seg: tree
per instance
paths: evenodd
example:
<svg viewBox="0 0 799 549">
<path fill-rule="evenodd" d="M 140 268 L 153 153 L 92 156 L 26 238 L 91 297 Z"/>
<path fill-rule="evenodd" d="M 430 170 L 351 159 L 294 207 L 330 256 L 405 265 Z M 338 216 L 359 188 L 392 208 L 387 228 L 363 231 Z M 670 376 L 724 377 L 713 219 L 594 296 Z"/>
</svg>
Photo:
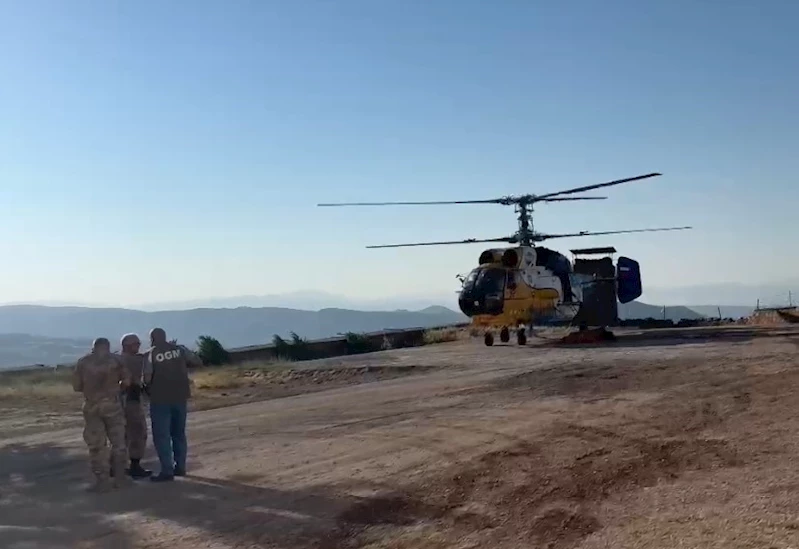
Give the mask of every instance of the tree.
<svg viewBox="0 0 799 549">
<path fill-rule="evenodd" d="M 229 362 L 230 357 L 228 352 L 217 339 L 210 336 L 200 336 L 197 341 L 198 349 L 198 355 L 205 365 L 220 365 Z"/>
</svg>

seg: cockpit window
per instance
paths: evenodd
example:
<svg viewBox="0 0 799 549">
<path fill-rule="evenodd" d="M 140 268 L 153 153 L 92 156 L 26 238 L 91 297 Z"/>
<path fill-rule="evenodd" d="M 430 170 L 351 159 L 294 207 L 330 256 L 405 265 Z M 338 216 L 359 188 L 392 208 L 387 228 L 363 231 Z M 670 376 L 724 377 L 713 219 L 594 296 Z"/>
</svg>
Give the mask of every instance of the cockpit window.
<svg viewBox="0 0 799 549">
<path fill-rule="evenodd" d="M 505 275 L 505 271 L 501 269 L 485 269 L 480 275 L 478 279 L 477 284 L 481 291 L 486 294 L 502 293 L 504 291 Z"/>
<path fill-rule="evenodd" d="M 474 268 L 468 275 L 464 281 L 463 285 L 466 290 L 471 289 L 474 285 L 478 277 L 482 270 L 482 269 L 478 268 Z"/>
</svg>

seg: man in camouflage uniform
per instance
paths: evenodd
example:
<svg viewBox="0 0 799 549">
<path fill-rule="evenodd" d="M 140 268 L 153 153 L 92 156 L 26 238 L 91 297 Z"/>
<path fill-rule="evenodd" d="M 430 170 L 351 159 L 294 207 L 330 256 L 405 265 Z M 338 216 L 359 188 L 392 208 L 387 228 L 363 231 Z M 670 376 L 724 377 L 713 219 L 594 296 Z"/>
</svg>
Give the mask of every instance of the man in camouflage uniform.
<svg viewBox="0 0 799 549">
<path fill-rule="evenodd" d="M 123 397 L 126 426 L 126 436 L 127 448 L 130 461 L 130 468 L 126 471 L 132 478 L 145 478 L 151 476 L 152 472 L 141 467 L 140 461 L 143 457 L 147 440 L 147 426 L 144 407 L 142 400 L 142 392 L 144 356 L 139 350 L 141 343 L 139 337 L 135 334 L 127 334 L 121 338 L 121 352 L 119 357 L 131 378 L 131 385 L 123 391 Z"/>
<path fill-rule="evenodd" d="M 85 423 L 83 437 L 89 449 L 91 468 L 95 478 L 95 484 L 90 488 L 94 491 L 105 491 L 111 488 L 107 441 L 110 441 L 113 461 L 116 471 L 122 471 L 128 458 L 125 446 L 125 418 L 119 397 L 120 389 L 129 386 L 130 382 L 129 374 L 118 358 L 110 352 L 110 344 L 107 338 L 97 338 L 93 344 L 92 351 L 79 359 L 73 373 L 73 388 L 84 395 L 83 415 Z M 131 481 L 123 475 L 117 475 L 114 484 L 119 487 L 128 485 Z"/>
<path fill-rule="evenodd" d="M 164 329 L 154 328 L 150 333 L 152 347 L 146 352 L 143 377 L 150 400 L 150 412 L 153 440 L 159 459 L 161 467 L 160 473 L 150 479 L 156 482 L 172 481 L 175 476 L 184 476 L 186 472 L 187 442 L 185 430 L 187 415 L 187 406 L 191 391 L 191 384 L 188 372 L 189 365 L 201 366 L 202 362 L 198 357 L 183 346 L 168 341 Z"/>
</svg>

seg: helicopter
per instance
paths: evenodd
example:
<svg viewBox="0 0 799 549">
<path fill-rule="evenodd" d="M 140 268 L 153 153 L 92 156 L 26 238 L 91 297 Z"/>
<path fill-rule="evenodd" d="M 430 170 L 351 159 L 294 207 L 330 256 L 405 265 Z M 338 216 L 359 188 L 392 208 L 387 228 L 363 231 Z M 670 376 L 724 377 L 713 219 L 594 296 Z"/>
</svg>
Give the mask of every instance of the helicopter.
<svg viewBox="0 0 799 549">
<path fill-rule="evenodd" d="M 512 245 L 508 247 L 492 247 L 480 252 L 477 266 L 465 276 L 458 276 L 462 286 L 458 293 L 458 307 L 470 319 L 473 327 L 483 332 L 485 345 L 490 346 L 494 343 L 493 331 L 498 329 L 500 342 L 508 343 L 511 330 L 515 330 L 518 345 L 526 345 L 528 330 L 532 335 L 534 326 L 563 323 L 579 323 L 582 331 L 589 325 L 603 328 L 618 319 L 618 303 L 627 303 L 642 296 L 640 265 L 633 259 L 621 256 L 614 267 L 611 258 L 595 259 L 578 259 L 579 254 L 616 253 L 615 248 L 609 247 L 571 250 L 575 258 L 572 262 L 564 254 L 538 244 L 552 239 L 650 232 L 690 230 L 691 226 L 554 234 L 535 232 L 533 224 L 534 204 L 542 203 L 608 199 L 603 196 L 568 196 L 598 189 L 658 177 L 661 173 L 654 172 L 638 176 L 538 195 L 528 194 L 480 200 L 427 201 L 419 202 L 376 202 L 322 203 L 318 207 L 361 206 L 414 206 L 464 204 L 494 204 L 514 207 L 518 225 L 518 231 L 507 237 L 376 245 L 365 246 L 370 249 L 486 243 Z"/>
</svg>

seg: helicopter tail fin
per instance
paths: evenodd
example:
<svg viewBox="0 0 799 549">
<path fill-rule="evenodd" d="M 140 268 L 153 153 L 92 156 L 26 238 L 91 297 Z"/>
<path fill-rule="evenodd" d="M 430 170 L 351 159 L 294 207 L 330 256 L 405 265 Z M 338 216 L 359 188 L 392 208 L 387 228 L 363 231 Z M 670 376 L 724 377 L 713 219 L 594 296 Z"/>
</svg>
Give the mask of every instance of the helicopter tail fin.
<svg viewBox="0 0 799 549">
<path fill-rule="evenodd" d="M 619 302 L 623 304 L 633 301 L 642 295 L 642 286 L 639 262 L 623 256 L 618 259 L 616 268 L 617 278 L 617 294 Z"/>
</svg>

